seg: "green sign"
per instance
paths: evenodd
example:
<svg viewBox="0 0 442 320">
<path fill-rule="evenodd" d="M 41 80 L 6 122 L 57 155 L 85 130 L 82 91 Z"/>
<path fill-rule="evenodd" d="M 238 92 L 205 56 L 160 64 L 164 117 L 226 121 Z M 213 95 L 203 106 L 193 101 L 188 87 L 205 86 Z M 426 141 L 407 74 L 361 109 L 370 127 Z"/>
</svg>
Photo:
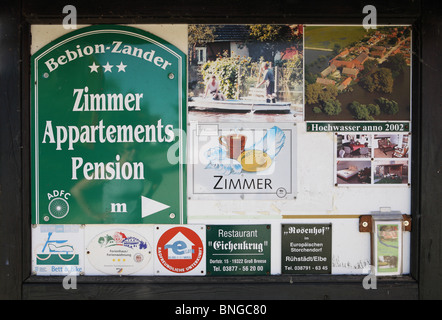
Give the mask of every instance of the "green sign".
<svg viewBox="0 0 442 320">
<path fill-rule="evenodd" d="M 206 266 L 208 275 L 270 275 L 271 229 L 270 225 L 209 225 L 206 232 L 207 250 L 207 262 Z"/>
<path fill-rule="evenodd" d="M 187 223 L 185 193 L 186 179 L 184 163 L 185 155 L 186 102 L 185 98 L 186 78 L 186 56 L 179 49 L 150 33 L 131 27 L 108 25 L 98 25 L 80 29 L 61 37 L 47 45 L 32 56 L 31 69 L 31 90 L 32 224 Z"/>
<path fill-rule="evenodd" d="M 410 132 L 410 122 L 307 122 L 307 132 Z"/>
<path fill-rule="evenodd" d="M 331 239 L 332 231 L 331 224 L 292 224 L 290 225 L 282 225 L 282 235 L 281 248 L 282 252 L 281 259 L 281 270 L 283 274 L 331 274 Z"/>
</svg>

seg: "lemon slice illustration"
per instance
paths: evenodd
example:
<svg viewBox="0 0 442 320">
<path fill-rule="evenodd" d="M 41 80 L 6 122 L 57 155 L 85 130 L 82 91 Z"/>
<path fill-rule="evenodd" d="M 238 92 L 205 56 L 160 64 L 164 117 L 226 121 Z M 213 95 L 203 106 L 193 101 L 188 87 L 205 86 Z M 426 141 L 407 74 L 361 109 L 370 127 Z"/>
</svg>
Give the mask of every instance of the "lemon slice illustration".
<svg viewBox="0 0 442 320">
<path fill-rule="evenodd" d="M 262 171 L 268 168 L 272 164 L 272 159 L 264 152 L 260 150 L 247 150 L 242 152 L 238 158 L 238 162 L 240 162 L 244 171 L 253 172 Z"/>
</svg>

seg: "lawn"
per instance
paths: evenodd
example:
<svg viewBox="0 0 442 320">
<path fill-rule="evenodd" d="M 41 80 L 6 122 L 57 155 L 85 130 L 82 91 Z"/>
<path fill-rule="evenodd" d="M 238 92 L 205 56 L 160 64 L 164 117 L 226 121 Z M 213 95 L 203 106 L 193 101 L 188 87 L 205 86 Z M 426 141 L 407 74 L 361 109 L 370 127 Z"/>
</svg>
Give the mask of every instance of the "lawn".
<svg viewBox="0 0 442 320">
<path fill-rule="evenodd" d="M 316 48 L 329 49 L 333 49 L 335 44 L 337 43 L 343 48 L 349 44 L 362 39 L 367 33 L 366 29 L 361 26 L 306 26 L 304 35 L 305 39 L 305 47 Z"/>
</svg>

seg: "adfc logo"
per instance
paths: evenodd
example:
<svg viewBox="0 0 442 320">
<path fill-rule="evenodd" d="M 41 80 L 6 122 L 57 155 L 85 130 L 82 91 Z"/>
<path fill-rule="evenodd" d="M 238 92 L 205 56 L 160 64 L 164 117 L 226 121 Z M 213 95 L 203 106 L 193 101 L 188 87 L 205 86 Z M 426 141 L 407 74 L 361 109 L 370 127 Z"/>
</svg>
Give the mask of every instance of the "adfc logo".
<svg viewBox="0 0 442 320">
<path fill-rule="evenodd" d="M 68 201 L 71 194 L 62 190 L 53 190 L 52 193 L 47 194 L 49 202 L 48 211 L 53 218 L 60 219 L 65 217 L 69 212 L 69 205 Z M 47 221 L 49 220 L 49 216 L 45 216 L 43 220 Z"/>
<path fill-rule="evenodd" d="M 162 234 L 158 241 L 157 248 L 157 257 L 162 266 L 173 273 L 187 273 L 197 267 L 203 259 L 204 250 L 202 241 L 199 235 L 191 229 L 186 227 L 172 227 Z"/>
</svg>

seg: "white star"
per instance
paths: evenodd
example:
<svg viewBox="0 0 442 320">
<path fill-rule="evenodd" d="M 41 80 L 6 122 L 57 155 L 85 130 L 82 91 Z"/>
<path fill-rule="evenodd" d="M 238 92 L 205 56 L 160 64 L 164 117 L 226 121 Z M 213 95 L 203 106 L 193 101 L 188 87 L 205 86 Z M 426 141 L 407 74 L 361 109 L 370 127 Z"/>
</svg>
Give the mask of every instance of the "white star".
<svg viewBox="0 0 442 320">
<path fill-rule="evenodd" d="M 98 73 L 97 69 L 99 68 L 99 65 L 96 65 L 94 61 L 93 63 L 94 64 L 88 67 L 91 68 L 91 72 L 90 70 L 91 74 L 92 72 L 96 72 Z"/>
<path fill-rule="evenodd" d="M 108 61 L 107 64 L 103 66 L 105 70 L 104 72 L 112 72 L 112 70 L 111 70 L 113 66 L 114 65 L 110 65 Z"/>
<path fill-rule="evenodd" d="M 118 71 L 118 72 L 122 71 L 125 72 L 125 67 L 126 69 L 127 65 L 123 65 L 122 61 L 120 64 L 121 65 L 117 65 Z"/>
</svg>

